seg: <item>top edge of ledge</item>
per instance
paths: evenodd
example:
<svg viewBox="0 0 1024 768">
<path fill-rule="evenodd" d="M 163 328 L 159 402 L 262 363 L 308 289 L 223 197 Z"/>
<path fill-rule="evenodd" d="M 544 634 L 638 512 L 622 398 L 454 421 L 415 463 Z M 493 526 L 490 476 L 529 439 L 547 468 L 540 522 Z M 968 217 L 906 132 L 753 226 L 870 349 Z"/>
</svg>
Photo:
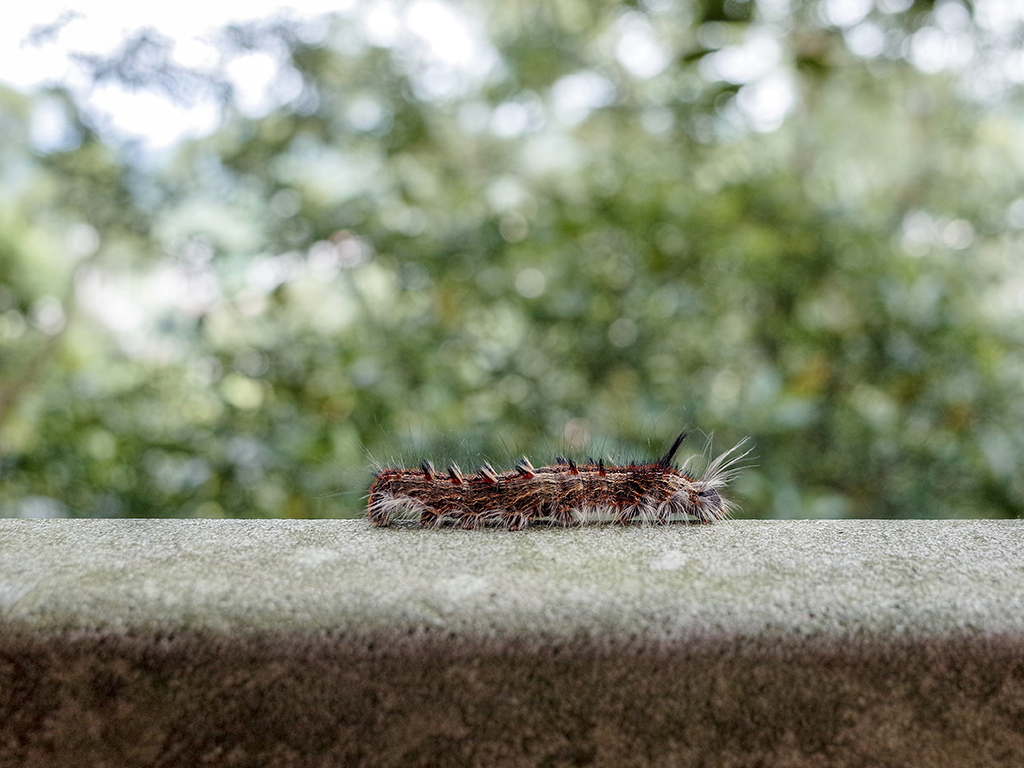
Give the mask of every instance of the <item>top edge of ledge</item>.
<svg viewBox="0 0 1024 768">
<path fill-rule="evenodd" d="M 519 532 L 372 528 L 365 520 L 6 520 L 0 521 L 0 625 L 36 631 L 182 632 L 325 632 L 348 636 L 460 635 L 496 639 L 520 637 L 607 638 L 818 637 L 836 640 L 867 636 L 893 638 L 1024 635 L 1024 520 L 739 520 L 707 526 L 540 528 Z"/>
<path fill-rule="evenodd" d="M 708 524 L 672 523 L 662 526 L 640 524 L 624 526 L 608 523 L 563 527 L 539 523 L 516 532 L 492 527 L 481 528 L 474 531 L 463 531 L 455 526 L 445 526 L 434 529 L 424 529 L 409 521 L 399 521 L 387 527 L 377 529 L 364 517 L 304 518 L 167 518 L 145 517 L 95 518 L 25 518 L 0 516 L 0 531 L 6 526 L 29 525 L 52 526 L 73 525 L 117 526 L 129 525 L 172 526 L 298 526 L 323 525 L 362 528 L 379 531 L 412 530 L 427 534 L 456 531 L 470 535 L 518 536 L 541 531 L 573 532 L 583 533 L 606 530 L 631 530 L 672 531 L 678 529 L 709 529 L 752 526 L 795 527 L 816 526 L 857 528 L 862 527 L 905 528 L 947 526 L 995 526 L 1024 527 L 1024 518 L 1013 519 L 997 518 L 906 518 L 894 519 L 872 518 L 749 518 L 729 519 Z"/>
</svg>

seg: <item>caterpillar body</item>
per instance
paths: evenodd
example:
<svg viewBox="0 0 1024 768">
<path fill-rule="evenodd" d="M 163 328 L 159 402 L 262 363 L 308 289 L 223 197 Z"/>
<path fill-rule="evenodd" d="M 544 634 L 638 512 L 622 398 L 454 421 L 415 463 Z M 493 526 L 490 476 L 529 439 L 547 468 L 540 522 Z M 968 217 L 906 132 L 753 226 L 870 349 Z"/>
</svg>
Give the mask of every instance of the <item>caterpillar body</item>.
<svg viewBox="0 0 1024 768">
<path fill-rule="evenodd" d="M 727 518 L 733 506 L 720 492 L 739 470 L 738 464 L 750 451 L 740 452 L 745 440 L 711 461 L 699 479 L 685 472 L 689 460 L 677 468 L 672 461 L 687 433 L 680 433 L 662 458 L 650 464 L 606 465 L 602 459 L 581 464 L 559 456 L 553 465 L 534 468 L 525 456 L 510 471 L 498 472 L 485 462 L 476 475 L 465 476 L 454 463 L 444 473 L 438 472 L 428 460 L 419 469 L 383 468 L 376 476 L 368 495 L 367 517 L 375 526 L 388 526 L 394 520 L 418 521 L 421 527 L 432 528 L 451 524 L 467 530 L 488 527 L 519 530 L 538 523 L 560 526 L 576 526 L 595 523 L 663 525 L 671 522 L 710 523 Z"/>
</svg>

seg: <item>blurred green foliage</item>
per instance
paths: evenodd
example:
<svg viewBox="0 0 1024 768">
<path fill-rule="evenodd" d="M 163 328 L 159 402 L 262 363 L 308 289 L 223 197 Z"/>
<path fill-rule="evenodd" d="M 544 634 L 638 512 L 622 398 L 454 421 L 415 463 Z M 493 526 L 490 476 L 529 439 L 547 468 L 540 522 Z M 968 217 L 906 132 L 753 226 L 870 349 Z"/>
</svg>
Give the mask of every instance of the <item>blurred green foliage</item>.
<svg viewBox="0 0 1024 768">
<path fill-rule="evenodd" d="M 171 64 L 167 41 L 148 31 L 128 41 L 115 58 L 84 62 L 94 81 L 154 89 L 180 100 L 217 98 L 224 117 L 216 131 L 157 154 L 111 134 L 77 95 L 62 85 L 30 96 L 0 90 L 0 358 L 0 512 L 28 516 L 358 516 L 374 463 L 488 459 L 507 467 L 522 452 L 543 463 L 556 451 L 630 459 L 654 455 L 683 426 L 714 433 L 716 451 L 751 435 L 756 456 L 733 490 L 745 517 L 1017 517 L 1022 507 L 1024 158 L 1020 26 L 996 31 L 975 5 L 839 0 L 805 4 L 664 0 L 644 4 L 561 2 L 449 6 L 478 37 L 475 55 L 459 60 L 417 35 L 410 5 L 393 40 L 380 40 L 366 22 L 372 3 L 314 24 L 277 20 L 223 30 L 223 58 L 269 51 L 279 62 L 277 102 L 262 110 L 245 109 L 222 71 L 191 72 Z M 40 146 L 31 133 L 41 108 L 64 116 L 60 146 Z"/>
</svg>

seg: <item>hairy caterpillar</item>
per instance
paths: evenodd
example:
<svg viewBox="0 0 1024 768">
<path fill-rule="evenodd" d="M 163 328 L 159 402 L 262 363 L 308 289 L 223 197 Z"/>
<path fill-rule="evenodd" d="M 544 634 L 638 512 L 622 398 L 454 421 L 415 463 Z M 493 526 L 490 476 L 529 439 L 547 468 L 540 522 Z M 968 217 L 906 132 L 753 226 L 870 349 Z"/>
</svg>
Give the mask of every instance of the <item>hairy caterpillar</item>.
<svg viewBox="0 0 1024 768">
<path fill-rule="evenodd" d="M 670 522 L 709 523 L 727 518 L 733 505 L 719 493 L 739 470 L 738 464 L 749 452 L 738 453 L 745 440 L 712 460 L 701 478 L 691 477 L 685 470 L 689 460 L 677 469 L 672 460 L 687 433 L 680 433 L 662 458 L 653 463 L 608 466 L 601 460 L 580 464 L 559 456 L 553 465 L 536 468 L 523 456 L 512 471 L 498 472 L 486 462 L 475 476 L 464 476 L 455 463 L 444 473 L 437 472 L 428 460 L 418 469 L 382 468 L 369 490 L 367 516 L 375 526 L 388 526 L 393 519 L 418 520 L 421 527 L 438 527 L 449 523 L 468 530 L 489 526 L 515 531 L 540 522 L 564 526 L 598 523 L 663 525 Z"/>
</svg>

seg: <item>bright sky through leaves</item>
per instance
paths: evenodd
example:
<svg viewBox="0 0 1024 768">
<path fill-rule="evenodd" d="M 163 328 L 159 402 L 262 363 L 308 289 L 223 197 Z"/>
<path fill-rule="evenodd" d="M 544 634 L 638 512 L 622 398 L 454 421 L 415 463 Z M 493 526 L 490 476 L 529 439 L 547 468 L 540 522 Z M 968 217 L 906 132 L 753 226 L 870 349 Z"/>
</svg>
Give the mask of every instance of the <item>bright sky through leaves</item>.
<svg viewBox="0 0 1024 768">
<path fill-rule="evenodd" d="M 259 51 L 225 60 L 216 46 L 217 30 L 225 25 L 275 17 L 307 22 L 306 33 L 314 37 L 323 33 L 321 14 L 352 11 L 353 3 L 301 0 L 286 7 L 270 2 L 143 4 L 128 6 L 100 0 L 76 5 L 73 11 L 59 1 L 22 5 L 5 12 L 5 22 L 0 31 L 0 82 L 26 92 L 57 81 L 67 85 L 77 97 L 102 117 L 108 129 L 121 136 L 143 138 L 152 147 L 170 146 L 185 137 L 206 135 L 216 129 L 220 120 L 219 105 L 212 96 L 199 96 L 188 103 L 173 103 L 166 95 L 149 90 L 130 90 L 114 82 L 91 87 L 72 58 L 77 54 L 104 56 L 114 54 L 128 35 L 147 28 L 174 42 L 172 63 L 206 73 L 220 66 L 234 89 L 236 103 L 243 113 L 256 118 L 299 95 L 301 79 L 269 51 Z M 497 57 L 480 31 L 449 5 L 433 0 L 419 0 L 401 5 L 384 0 L 362 4 L 358 14 L 366 41 L 385 47 L 405 47 L 425 64 L 415 82 L 421 97 L 432 99 L 453 97 L 478 84 L 497 65 Z M 42 108 L 33 135 L 40 150 L 59 149 L 64 137 L 59 113 Z"/>
</svg>

